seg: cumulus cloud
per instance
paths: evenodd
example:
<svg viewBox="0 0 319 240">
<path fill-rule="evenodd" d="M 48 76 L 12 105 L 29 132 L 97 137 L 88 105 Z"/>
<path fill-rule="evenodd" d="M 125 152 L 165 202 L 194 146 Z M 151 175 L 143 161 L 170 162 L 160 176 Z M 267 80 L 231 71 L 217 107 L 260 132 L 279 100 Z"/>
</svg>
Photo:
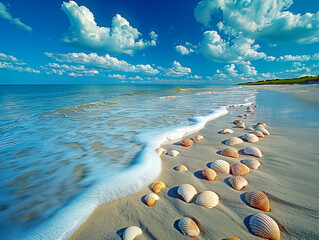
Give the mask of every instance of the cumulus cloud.
<svg viewBox="0 0 319 240">
<path fill-rule="evenodd" d="M 319 41 L 319 13 L 294 14 L 286 10 L 293 4 L 293 0 L 269 0 L 239 1 L 217 0 L 202 0 L 195 9 L 194 14 L 196 20 L 206 26 L 208 26 L 213 16 L 220 15 L 223 21 L 219 24 L 219 28 L 223 30 L 228 34 L 242 34 L 246 37 L 254 39 L 263 39 L 275 44 L 285 42 L 296 42 L 304 44 L 307 44 Z"/>
<path fill-rule="evenodd" d="M 179 62 L 175 61 L 174 62 L 172 67 L 167 69 L 161 68 L 165 75 L 171 77 L 179 77 L 187 75 L 191 73 L 191 69 L 186 67 L 183 67 Z"/>
<path fill-rule="evenodd" d="M 294 56 L 290 55 L 283 55 L 285 56 L 281 56 L 276 60 L 279 62 L 295 61 L 309 61 L 311 58 L 311 56 L 307 55 L 298 55 Z"/>
<path fill-rule="evenodd" d="M 151 41 L 145 41 L 140 38 L 141 34 L 137 29 L 132 27 L 128 21 L 119 14 L 115 15 L 112 20 L 111 27 L 99 27 L 95 21 L 93 13 L 89 9 L 84 6 L 78 6 L 76 2 L 72 1 L 68 2 L 63 2 L 61 9 L 68 15 L 70 23 L 69 31 L 64 36 L 62 40 L 66 43 L 79 48 L 97 51 L 103 51 L 118 54 L 123 53 L 132 55 L 136 51 L 141 50 L 149 46 L 155 46 L 158 36 L 154 31 L 150 31 Z"/>
<path fill-rule="evenodd" d="M 66 74 L 70 76 L 76 77 L 83 76 L 94 76 L 99 74 L 99 71 L 95 69 L 88 69 L 84 66 L 82 65 L 76 65 L 78 66 L 63 64 L 53 63 L 49 63 L 43 67 L 42 67 L 47 75 L 48 74 L 55 74 L 62 75 Z"/>
<path fill-rule="evenodd" d="M 17 63 L 19 64 L 23 64 L 23 62 L 15 57 L 11 55 L 3 54 L 5 53 L 0 53 L 0 61 L 11 62 L 13 62 L 17 64 Z"/>
<path fill-rule="evenodd" d="M 111 78 L 121 79 L 125 79 L 127 77 L 125 75 L 115 74 L 109 74 L 108 77 Z"/>
<path fill-rule="evenodd" d="M 7 20 L 11 23 L 17 26 L 17 27 L 29 32 L 32 32 L 32 28 L 29 26 L 21 22 L 22 21 L 18 18 L 14 18 L 11 14 L 6 6 L 1 2 L 0 3 L 0 17 L 1 17 Z"/>
<path fill-rule="evenodd" d="M 27 64 L 25 63 L 21 60 L 11 55 L 3 54 L 5 53 L 0 53 L 0 69 L 6 69 L 14 71 L 23 72 L 36 73 L 40 73 L 40 71 L 36 69 L 26 66 Z"/>
<path fill-rule="evenodd" d="M 195 52 L 196 48 L 196 46 L 195 46 L 190 43 L 186 42 L 185 45 L 187 46 L 180 45 L 176 46 L 175 49 L 179 54 L 184 55 L 189 55 L 191 53 Z"/>
</svg>

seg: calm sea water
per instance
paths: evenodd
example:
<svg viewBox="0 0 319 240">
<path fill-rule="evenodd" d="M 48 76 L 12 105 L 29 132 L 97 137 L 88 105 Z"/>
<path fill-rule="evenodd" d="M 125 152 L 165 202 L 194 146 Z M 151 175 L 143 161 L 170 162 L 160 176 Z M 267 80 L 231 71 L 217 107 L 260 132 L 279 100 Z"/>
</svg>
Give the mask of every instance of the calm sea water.
<svg viewBox="0 0 319 240">
<path fill-rule="evenodd" d="M 26 85 L 24 86 L 0 86 L 0 238 L 14 238 L 21 233 L 32 232 L 33 236 L 50 236 L 53 240 L 57 237 L 50 234 L 56 230 L 57 215 L 63 223 L 63 227 L 68 231 L 81 221 L 98 205 L 135 192 L 149 183 L 150 179 L 156 177 L 160 169 L 155 170 L 147 177 L 139 176 L 136 181 L 138 186 L 134 188 L 126 182 L 121 182 L 116 176 L 126 171 L 133 176 L 141 175 L 149 162 L 158 161 L 154 154 L 154 147 L 164 141 L 163 132 L 174 137 L 183 128 L 186 133 L 194 123 L 197 116 L 207 116 L 219 107 L 247 102 L 254 99 L 256 90 L 232 86 L 206 86 L 198 87 L 186 86 L 128 85 L 72 85 L 34 86 Z M 62 219 L 63 209 L 71 209 L 77 208 L 77 214 L 64 214 Z M 147 146 L 152 146 L 152 155 L 143 152 Z M 117 189 L 135 188 L 130 191 L 115 191 Z"/>
</svg>

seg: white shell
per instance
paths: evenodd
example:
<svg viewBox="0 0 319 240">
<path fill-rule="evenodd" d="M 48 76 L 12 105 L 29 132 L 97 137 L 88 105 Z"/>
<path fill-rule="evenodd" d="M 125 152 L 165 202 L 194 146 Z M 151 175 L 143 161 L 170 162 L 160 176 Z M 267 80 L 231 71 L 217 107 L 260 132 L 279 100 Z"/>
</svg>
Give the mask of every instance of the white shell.
<svg viewBox="0 0 319 240">
<path fill-rule="evenodd" d="M 244 149 L 244 153 L 250 155 L 252 155 L 259 158 L 262 157 L 262 153 L 261 152 L 257 147 L 247 147 Z"/>
<path fill-rule="evenodd" d="M 264 134 L 260 131 L 259 130 L 255 130 L 252 134 L 253 134 L 260 138 L 264 138 Z"/>
<path fill-rule="evenodd" d="M 280 231 L 278 226 L 276 222 L 270 217 L 262 213 L 259 213 L 252 216 L 249 221 L 249 226 L 252 232 L 256 235 L 265 238 L 275 240 L 280 240 Z"/>
<path fill-rule="evenodd" d="M 241 162 L 250 168 L 254 170 L 257 170 L 260 166 L 260 162 L 258 160 L 254 159 L 244 159 L 246 160 L 241 160 L 243 161 Z"/>
<path fill-rule="evenodd" d="M 260 131 L 265 135 L 270 135 L 269 131 L 262 125 L 257 125 L 255 128 L 255 130 Z"/>
<path fill-rule="evenodd" d="M 244 135 L 243 134 L 242 139 L 248 142 L 252 142 L 251 143 L 259 141 L 258 137 L 256 135 L 249 133 Z"/>
<path fill-rule="evenodd" d="M 183 234 L 185 234 L 190 237 L 193 238 L 198 237 L 196 236 L 200 235 L 200 230 L 197 225 L 192 219 L 186 217 L 184 218 L 179 220 L 178 225 L 179 229 L 181 230 Z"/>
<path fill-rule="evenodd" d="M 176 170 L 180 172 L 184 172 L 188 171 L 188 168 L 184 165 L 178 165 L 176 168 Z"/>
<path fill-rule="evenodd" d="M 223 160 L 217 160 L 215 161 L 210 164 L 210 168 L 211 168 L 217 172 L 224 173 L 229 173 L 230 168 L 230 164 L 227 162 Z"/>
<path fill-rule="evenodd" d="M 180 196 L 182 196 L 185 201 L 186 202 L 188 203 L 192 201 L 194 197 L 197 193 L 196 189 L 191 185 L 189 184 L 183 184 L 179 186 L 177 192 Z"/>
<path fill-rule="evenodd" d="M 132 240 L 136 237 L 142 234 L 142 230 L 139 227 L 135 226 L 131 226 L 127 228 L 126 228 L 123 234 L 123 240 Z"/>
<path fill-rule="evenodd" d="M 248 182 L 244 177 L 240 176 L 234 176 L 230 178 L 229 177 L 229 181 L 232 186 L 235 190 L 240 191 L 245 188 L 248 184 Z"/>
<path fill-rule="evenodd" d="M 151 194 L 147 194 L 145 197 L 145 201 L 148 206 L 152 206 L 154 205 L 156 201 L 160 199 L 158 195 L 154 193 L 149 193 Z"/>
<path fill-rule="evenodd" d="M 156 148 L 156 153 L 160 156 L 166 153 L 167 151 L 163 148 Z"/>
<path fill-rule="evenodd" d="M 167 153 L 167 154 L 173 157 L 175 157 L 179 155 L 179 152 L 176 150 L 172 150 Z"/>
<path fill-rule="evenodd" d="M 268 126 L 265 124 L 267 123 L 261 122 L 260 122 L 255 125 L 260 125 L 264 127 Z"/>
<path fill-rule="evenodd" d="M 219 198 L 217 194 L 211 191 L 205 191 L 200 193 L 196 200 L 196 203 L 201 206 L 207 208 L 211 208 L 215 207 L 218 203 Z"/>
<path fill-rule="evenodd" d="M 204 139 L 205 138 L 201 135 L 196 135 L 194 138 L 195 141 L 200 141 Z"/>
<path fill-rule="evenodd" d="M 239 144 L 243 143 L 243 140 L 237 137 L 233 137 L 231 138 L 227 140 L 226 140 L 225 144 L 227 145 L 231 145 L 230 146 Z"/>
<path fill-rule="evenodd" d="M 236 127 L 239 128 L 245 128 L 245 123 L 241 122 L 243 123 L 240 123 L 236 124 Z"/>
<path fill-rule="evenodd" d="M 224 129 L 219 132 L 222 134 L 230 134 L 235 132 L 231 129 Z"/>
</svg>

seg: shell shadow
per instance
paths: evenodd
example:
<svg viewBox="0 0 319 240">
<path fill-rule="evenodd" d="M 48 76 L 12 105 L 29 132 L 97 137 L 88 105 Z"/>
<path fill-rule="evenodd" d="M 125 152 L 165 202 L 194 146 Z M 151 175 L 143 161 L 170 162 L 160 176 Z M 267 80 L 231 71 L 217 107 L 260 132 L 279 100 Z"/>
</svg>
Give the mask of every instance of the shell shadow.
<svg viewBox="0 0 319 240">
<path fill-rule="evenodd" d="M 248 206 L 250 207 L 247 202 L 245 198 L 246 198 L 246 196 L 247 192 L 243 193 L 240 195 L 241 200 Z"/>
<path fill-rule="evenodd" d="M 210 162 L 206 164 L 206 165 L 209 169 L 212 162 Z"/>
<path fill-rule="evenodd" d="M 246 217 L 243 221 L 244 224 L 247 229 L 250 233 L 254 235 L 249 226 L 249 222 L 250 218 L 254 215 L 250 215 Z"/>
<path fill-rule="evenodd" d="M 123 234 L 125 230 L 127 227 L 126 227 L 124 228 L 123 228 L 117 231 L 116 234 L 122 239 L 123 238 Z"/>
<path fill-rule="evenodd" d="M 223 143 L 221 144 L 228 145 L 226 144 L 227 140 L 224 140 L 220 142 Z"/>
<path fill-rule="evenodd" d="M 241 150 L 238 150 L 239 155 L 249 156 L 251 155 L 246 154 L 244 151 L 244 149 L 239 149 Z"/>
<path fill-rule="evenodd" d="M 221 155 L 222 150 L 220 150 L 216 152 L 216 154 Z"/>
<path fill-rule="evenodd" d="M 142 196 L 140 200 L 141 200 L 142 203 L 146 205 L 146 199 L 145 201 L 146 195 L 145 195 L 143 196 Z"/>
<path fill-rule="evenodd" d="M 178 146 L 182 146 L 180 143 L 180 141 L 176 142 L 174 142 L 173 145 Z"/>
<path fill-rule="evenodd" d="M 224 181 L 228 186 L 232 188 L 232 186 L 229 180 L 231 177 L 228 177 L 224 179 Z"/>
<path fill-rule="evenodd" d="M 174 223 L 173 226 L 177 231 L 184 235 L 183 232 L 179 229 L 178 224 L 180 220 L 181 219 L 177 219 Z"/>
<path fill-rule="evenodd" d="M 180 199 L 180 197 L 177 192 L 177 190 L 179 186 L 175 186 L 177 187 L 170 188 L 167 193 L 168 196 L 172 198 L 179 199 Z"/>
<path fill-rule="evenodd" d="M 206 178 L 202 175 L 202 171 L 200 170 L 199 170 L 195 172 L 194 175 L 195 177 L 199 179 L 206 180 Z"/>
</svg>

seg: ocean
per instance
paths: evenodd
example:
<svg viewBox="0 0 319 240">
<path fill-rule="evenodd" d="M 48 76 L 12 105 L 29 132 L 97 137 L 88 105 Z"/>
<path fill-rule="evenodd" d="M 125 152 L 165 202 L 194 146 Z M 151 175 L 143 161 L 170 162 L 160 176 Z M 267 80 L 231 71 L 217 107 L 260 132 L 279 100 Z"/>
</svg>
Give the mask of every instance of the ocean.
<svg viewBox="0 0 319 240">
<path fill-rule="evenodd" d="M 98 206 L 135 193 L 145 187 L 155 179 L 161 171 L 161 161 L 154 149 L 167 140 L 178 139 L 187 134 L 198 131 L 204 127 L 207 122 L 227 113 L 227 106 L 242 104 L 247 105 L 254 101 L 257 93 L 255 89 L 236 86 L 185 86 L 161 85 L 29 85 L 7 86 L 1 85 L 0 93 L 0 239 L 63 239 L 68 237 L 93 211 Z"/>
</svg>

